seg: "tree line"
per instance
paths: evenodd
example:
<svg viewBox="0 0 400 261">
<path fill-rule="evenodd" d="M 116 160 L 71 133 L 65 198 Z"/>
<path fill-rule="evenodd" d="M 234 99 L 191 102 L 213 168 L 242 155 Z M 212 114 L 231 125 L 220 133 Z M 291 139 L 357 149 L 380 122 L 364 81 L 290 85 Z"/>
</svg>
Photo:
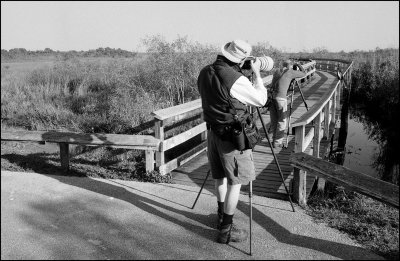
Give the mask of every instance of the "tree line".
<svg viewBox="0 0 400 261">
<path fill-rule="evenodd" d="M 56 58 L 65 59 L 76 57 L 118 57 L 116 58 L 122 57 L 129 58 L 137 56 L 137 52 L 129 51 L 118 48 L 117 49 L 108 47 L 104 48 L 100 47 L 100 48 L 88 50 L 89 51 L 77 51 L 73 50 L 67 51 L 56 51 L 49 48 L 45 48 L 44 50 L 37 50 L 35 51 L 27 50 L 24 48 L 14 48 L 9 50 L 1 49 L 1 59 L 4 63 L 4 61 L 22 60 L 27 60 L 36 59 L 42 57 L 52 57 Z"/>
</svg>

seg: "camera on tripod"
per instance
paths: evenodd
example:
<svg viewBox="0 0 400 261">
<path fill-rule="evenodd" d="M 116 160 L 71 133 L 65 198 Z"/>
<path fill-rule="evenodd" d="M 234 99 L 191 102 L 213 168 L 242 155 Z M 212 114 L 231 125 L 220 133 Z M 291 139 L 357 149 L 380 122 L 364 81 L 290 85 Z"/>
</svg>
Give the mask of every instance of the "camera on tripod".
<svg viewBox="0 0 400 261">
<path fill-rule="evenodd" d="M 273 69 L 274 63 L 272 58 L 268 56 L 255 57 L 251 56 L 247 58 L 243 66 L 242 65 L 242 69 L 246 69 L 247 70 L 251 69 L 251 61 L 256 62 L 257 60 L 260 61 L 261 65 L 260 66 L 260 71 L 269 71 Z"/>
</svg>

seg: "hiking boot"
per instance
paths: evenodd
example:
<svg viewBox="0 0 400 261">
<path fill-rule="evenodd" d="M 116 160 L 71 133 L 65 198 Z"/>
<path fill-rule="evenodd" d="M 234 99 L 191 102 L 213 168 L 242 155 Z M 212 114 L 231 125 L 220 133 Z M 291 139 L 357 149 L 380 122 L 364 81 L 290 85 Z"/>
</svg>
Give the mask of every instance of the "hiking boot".
<svg viewBox="0 0 400 261">
<path fill-rule="evenodd" d="M 217 218 L 217 229 L 220 229 L 221 228 L 221 224 L 223 220 L 223 213 L 219 213 L 218 211 L 217 215 L 218 213 Z"/>
<path fill-rule="evenodd" d="M 248 234 L 246 230 L 237 228 L 234 224 L 229 224 L 227 225 L 221 226 L 219 230 L 219 234 L 217 240 L 218 243 L 222 243 L 227 244 L 231 241 L 234 242 L 241 242 L 246 240 L 248 236 Z"/>
</svg>

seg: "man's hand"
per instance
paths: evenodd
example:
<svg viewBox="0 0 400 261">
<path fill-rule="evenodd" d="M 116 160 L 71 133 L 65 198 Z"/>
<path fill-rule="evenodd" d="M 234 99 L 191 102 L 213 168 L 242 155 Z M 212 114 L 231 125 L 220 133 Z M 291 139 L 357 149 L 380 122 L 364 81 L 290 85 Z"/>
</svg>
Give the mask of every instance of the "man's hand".
<svg viewBox="0 0 400 261">
<path fill-rule="evenodd" d="M 256 77 L 261 77 L 260 70 L 261 62 L 257 59 L 256 58 L 254 62 L 253 60 L 250 61 L 252 69 Z"/>
</svg>

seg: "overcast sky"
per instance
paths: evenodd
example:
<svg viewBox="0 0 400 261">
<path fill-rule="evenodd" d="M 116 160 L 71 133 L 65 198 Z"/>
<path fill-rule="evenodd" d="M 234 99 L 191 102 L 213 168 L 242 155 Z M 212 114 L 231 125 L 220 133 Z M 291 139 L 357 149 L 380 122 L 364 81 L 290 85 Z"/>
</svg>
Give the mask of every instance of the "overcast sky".
<svg viewBox="0 0 400 261">
<path fill-rule="evenodd" d="M 73 50 L 84 51 L 101 47 L 119 48 L 130 51 L 141 51 L 141 40 L 148 36 L 161 35 L 168 41 L 172 41 L 181 36 L 187 36 L 189 41 L 220 46 L 234 39 L 243 39 L 251 44 L 268 43 L 279 50 L 297 52 L 323 46 L 330 51 L 372 50 L 376 48 L 399 47 L 399 1 L 393 1 L 318 2 L 312 1 L 299 2 L 285 1 L 266 2 L 258 1 L 212 1 L 208 2 L 198 1 L 177 2 L 173 1 L 160 2 L 156 1 L 112 2 L 51 2 L 37 1 L 23 2 L 1 1 L 1 49 L 24 48 L 28 50 L 42 50 L 46 48 L 63 51 Z"/>
</svg>

